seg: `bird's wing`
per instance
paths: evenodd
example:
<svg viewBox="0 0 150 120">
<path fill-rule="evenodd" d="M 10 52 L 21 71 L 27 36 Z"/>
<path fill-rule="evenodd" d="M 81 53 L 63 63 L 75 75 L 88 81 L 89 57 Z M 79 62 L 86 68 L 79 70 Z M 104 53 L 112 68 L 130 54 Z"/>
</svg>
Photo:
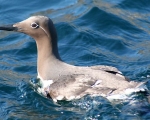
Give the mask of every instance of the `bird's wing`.
<svg viewBox="0 0 150 120">
<path fill-rule="evenodd" d="M 109 71 L 113 73 L 113 72 L 116 73 L 122 74 L 121 70 L 120 72 L 116 67 L 101 65 L 96 65 L 98 66 L 91 66 L 90 68 L 94 69 L 95 70 L 101 70 L 108 71 L 109 73 Z"/>
<path fill-rule="evenodd" d="M 120 71 L 115 67 L 102 65 L 98 65 L 96 66 L 92 66 L 89 68 L 96 70 L 102 70 L 107 72 L 118 76 L 124 78 L 124 80 L 129 81 L 130 81 L 128 78 L 123 75 L 121 71 Z"/>
<path fill-rule="evenodd" d="M 61 76 L 61 79 L 58 80 L 52 84 L 47 89 L 47 91 L 49 95 L 53 100 L 53 101 L 57 102 L 57 100 L 67 100 L 78 99 L 84 96 L 85 95 L 89 94 L 98 95 L 96 94 L 101 95 L 105 94 L 105 95 L 109 94 L 116 89 L 111 88 L 103 87 L 99 84 L 101 84 L 101 81 L 93 78 L 88 75 L 78 74 L 75 74 L 71 75 Z"/>
</svg>

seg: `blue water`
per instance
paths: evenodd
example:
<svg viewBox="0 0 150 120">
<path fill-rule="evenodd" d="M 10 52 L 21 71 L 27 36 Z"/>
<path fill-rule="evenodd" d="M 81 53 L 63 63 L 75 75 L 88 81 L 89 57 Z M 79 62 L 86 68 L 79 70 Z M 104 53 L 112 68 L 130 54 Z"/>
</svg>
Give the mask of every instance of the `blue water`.
<svg viewBox="0 0 150 120">
<path fill-rule="evenodd" d="M 101 64 L 117 67 L 127 77 L 135 81 L 145 81 L 150 79 L 150 0 L 71 0 L 37 0 L 33 1 L 23 0 L 15 0 L 11 1 L 5 0 L 0 0 L 0 25 L 15 23 L 34 15 L 45 15 L 51 18 L 54 22 L 58 35 L 58 43 L 60 55 L 64 61 L 70 64 L 85 66 Z M 30 37 L 24 34 L 5 31 L 0 31 L 0 120 L 150 120 L 150 105 L 144 96 L 138 96 L 134 95 L 127 100 L 110 103 L 107 99 L 100 97 L 94 97 L 86 96 L 82 99 L 69 102 L 63 101 L 56 103 L 38 94 L 34 89 L 32 85 L 36 80 L 37 73 L 36 68 L 37 67 L 36 63 L 37 51 L 35 41 Z"/>
</svg>

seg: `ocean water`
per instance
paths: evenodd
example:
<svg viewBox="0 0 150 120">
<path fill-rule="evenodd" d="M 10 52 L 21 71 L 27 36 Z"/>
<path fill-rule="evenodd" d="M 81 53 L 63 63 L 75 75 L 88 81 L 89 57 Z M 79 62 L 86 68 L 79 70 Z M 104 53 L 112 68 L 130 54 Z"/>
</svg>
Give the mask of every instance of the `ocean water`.
<svg viewBox="0 0 150 120">
<path fill-rule="evenodd" d="M 51 18 L 53 21 L 57 30 L 59 51 L 61 58 L 66 62 L 70 64 L 83 66 L 98 65 L 108 65 L 116 67 L 127 77 L 134 81 L 146 81 L 150 79 L 150 0 L 71 0 L 37 0 L 33 1 L 23 0 L 15 0 L 11 1 L 5 0 L 0 0 L 0 25 L 16 23 L 34 15 L 45 15 Z M 35 42 L 32 38 L 24 34 L 5 31 L 0 31 L 0 120 L 150 120 L 150 105 L 144 95 L 134 95 L 130 97 L 127 100 L 110 102 L 106 98 L 100 97 L 94 97 L 86 96 L 79 100 L 71 101 L 70 102 L 62 101 L 56 104 L 52 100 L 45 98 L 37 93 L 34 89 L 32 85 L 36 80 L 37 72 L 36 70 L 37 50 Z M 146 87 L 150 87 L 148 83 Z"/>
</svg>

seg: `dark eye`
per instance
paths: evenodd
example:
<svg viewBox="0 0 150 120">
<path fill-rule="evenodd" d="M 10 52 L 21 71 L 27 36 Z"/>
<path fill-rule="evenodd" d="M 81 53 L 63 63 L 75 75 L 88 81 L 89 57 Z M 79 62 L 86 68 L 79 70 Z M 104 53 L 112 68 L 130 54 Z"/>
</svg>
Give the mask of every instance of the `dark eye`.
<svg viewBox="0 0 150 120">
<path fill-rule="evenodd" d="M 31 23 L 31 27 L 35 29 L 39 27 L 39 25 L 38 24 L 34 22 L 35 23 Z"/>
</svg>

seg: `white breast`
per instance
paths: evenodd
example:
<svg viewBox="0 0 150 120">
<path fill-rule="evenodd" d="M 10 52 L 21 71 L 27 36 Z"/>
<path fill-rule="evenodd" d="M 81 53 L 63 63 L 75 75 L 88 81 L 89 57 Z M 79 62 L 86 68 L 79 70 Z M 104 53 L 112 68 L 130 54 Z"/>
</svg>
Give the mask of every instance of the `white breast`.
<svg viewBox="0 0 150 120">
<path fill-rule="evenodd" d="M 46 92 L 46 90 L 48 90 L 50 86 L 53 82 L 53 80 L 45 80 L 41 77 L 39 73 L 38 74 L 37 78 L 41 79 L 40 80 L 39 82 L 40 86 L 37 90 L 37 91 L 45 96 L 47 95 Z"/>
</svg>

